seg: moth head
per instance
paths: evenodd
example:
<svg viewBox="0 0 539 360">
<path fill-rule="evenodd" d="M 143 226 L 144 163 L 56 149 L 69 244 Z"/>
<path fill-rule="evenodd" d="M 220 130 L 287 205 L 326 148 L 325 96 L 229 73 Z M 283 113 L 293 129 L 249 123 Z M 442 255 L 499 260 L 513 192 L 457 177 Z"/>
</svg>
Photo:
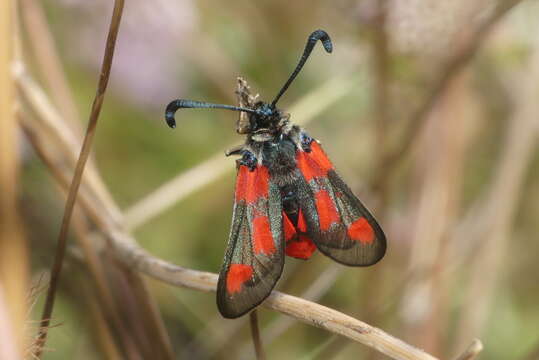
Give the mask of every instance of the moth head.
<svg viewBox="0 0 539 360">
<path fill-rule="evenodd" d="M 276 106 L 278 101 L 299 73 L 310 55 L 317 41 L 321 41 L 326 52 L 331 53 L 333 48 L 331 40 L 328 34 L 322 30 L 316 30 L 309 36 L 303 53 L 298 64 L 293 72 L 271 103 L 260 102 L 243 104 L 240 96 L 240 106 L 236 106 L 210 103 L 183 99 L 177 99 L 169 103 L 166 109 L 165 118 L 168 125 L 172 128 L 176 128 L 175 114 L 178 109 L 183 108 L 214 108 L 231 110 L 241 112 L 240 117 L 237 123 L 237 132 L 241 134 L 250 134 L 259 131 L 266 131 L 270 132 L 277 131 L 288 118 L 288 116 L 283 114 Z"/>
<path fill-rule="evenodd" d="M 248 134 L 264 132 L 267 133 L 274 133 L 278 132 L 289 118 L 288 114 L 284 114 L 282 111 L 268 103 L 259 100 L 254 106 L 255 113 L 247 113 L 248 122 L 244 123 L 242 127 L 238 126 L 236 131 L 240 134 Z"/>
</svg>

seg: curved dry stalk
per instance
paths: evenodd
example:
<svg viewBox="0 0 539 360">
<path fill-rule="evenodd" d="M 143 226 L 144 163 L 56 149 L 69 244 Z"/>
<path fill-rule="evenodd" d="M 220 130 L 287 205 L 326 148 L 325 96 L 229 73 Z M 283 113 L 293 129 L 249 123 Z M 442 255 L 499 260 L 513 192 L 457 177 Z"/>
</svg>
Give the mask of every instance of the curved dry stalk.
<svg viewBox="0 0 539 360">
<path fill-rule="evenodd" d="M 110 74 L 116 41 L 123 10 L 124 0 L 115 0 L 113 12 L 107 40 L 103 63 L 101 69 L 97 92 L 93 103 L 89 121 L 79 158 L 78 160 L 66 203 L 60 233 L 58 239 L 57 249 L 51 275 L 50 285 L 48 290 L 41 321 L 37 342 L 37 348 L 35 356 L 40 358 L 46 339 L 49 325 L 54 305 L 56 291 L 63 264 L 67 242 L 67 235 L 72 214 L 85 165 L 90 153 L 93 137 L 95 133 L 97 122 L 101 109 Z"/>
<path fill-rule="evenodd" d="M 432 360 L 436 358 L 374 327 L 337 311 L 301 298 L 274 291 L 262 305 L 295 318 L 310 325 L 318 327 L 343 336 L 373 348 L 395 359 L 428 359 Z M 170 284 L 207 292 L 216 290 L 217 274 L 193 270 L 174 265 L 163 260 L 152 256 L 139 247 L 129 235 L 118 229 L 110 229 L 109 236 L 119 258 L 125 263 L 154 278 Z"/>
</svg>

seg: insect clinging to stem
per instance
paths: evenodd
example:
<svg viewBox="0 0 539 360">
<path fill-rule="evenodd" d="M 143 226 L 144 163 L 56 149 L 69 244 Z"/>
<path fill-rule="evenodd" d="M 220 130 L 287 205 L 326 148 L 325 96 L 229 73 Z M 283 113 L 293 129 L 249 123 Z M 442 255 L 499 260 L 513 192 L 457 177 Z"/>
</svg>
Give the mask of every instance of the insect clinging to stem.
<svg viewBox="0 0 539 360">
<path fill-rule="evenodd" d="M 301 70 L 316 44 L 320 39 L 326 52 L 331 53 L 333 48 L 329 35 L 324 30 L 316 30 L 308 38 L 304 51 L 296 68 L 271 103 L 258 101 L 256 96 L 251 96 L 245 81 L 238 78 L 238 94 L 241 106 L 234 106 L 180 99 L 175 100 L 168 104 L 165 117 L 168 125 L 173 128 L 177 125 L 174 117 L 177 110 L 183 108 L 211 108 L 226 109 L 241 112 L 236 129 L 239 134 L 247 134 L 245 143 L 226 152 L 226 156 L 238 154 L 236 185 L 231 229 L 223 264 L 219 276 L 217 291 L 217 305 L 220 312 L 225 318 L 236 318 L 248 312 L 260 304 L 271 292 L 282 273 L 285 255 L 301 259 L 309 259 L 316 249 L 339 263 L 350 266 L 367 266 L 375 264 L 384 256 L 386 249 L 385 235 L 375 219 L 339 176 L 317 140 L 308 135 L 304 129 L 290 122 L 290 115 L 277 108 L 277 103 Z"/>
</svg>

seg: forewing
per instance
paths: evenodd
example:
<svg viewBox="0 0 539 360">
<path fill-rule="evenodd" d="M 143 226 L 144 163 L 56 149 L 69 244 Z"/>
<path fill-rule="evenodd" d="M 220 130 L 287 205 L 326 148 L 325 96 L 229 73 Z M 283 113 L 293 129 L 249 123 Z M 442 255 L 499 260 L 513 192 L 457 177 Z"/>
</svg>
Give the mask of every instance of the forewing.
<svg viewBox="0 0 539 360">
<path fill-rule="evenodd" d="M 237 177 L 235 202 L 231 230 L 224 261 L 219 277 L 217 292 L 217 301 L 218 309 L 225 318 L 236 318 L 246 313 L 258 305 L 269 295 L 282 273 L 284 262 L 284 254 L 281 196 L 278 186 L 273 183 L 265 166 L 258 166 L 252 171 L 244 165 L 240 165 Z"/>
<path fill-rule="evenodd" d="M 310 152 L 297 150 L 297 165 L 302 176 L 298 182 L 299 205 L 304 214 L 307 225 L 307 232 L 320 251 L 338 262 L 351 266 L 367 266 L 376 263 L 384 256 L 386 249 L 386 242 L 385 235 L 375 219 L 337 174 L 334 169 L 332 164 L 318 143 L 313 140 Z"/>
</svg>

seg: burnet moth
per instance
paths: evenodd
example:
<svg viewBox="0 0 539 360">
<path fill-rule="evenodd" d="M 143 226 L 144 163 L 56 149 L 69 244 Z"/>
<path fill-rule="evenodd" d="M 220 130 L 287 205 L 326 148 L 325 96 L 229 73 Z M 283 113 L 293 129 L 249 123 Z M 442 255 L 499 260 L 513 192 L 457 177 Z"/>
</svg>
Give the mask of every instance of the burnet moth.
<svg viewBox="0 0 539 360">
<path fill-rule="evenodd" d="M 238 154 L 235 194 L 231 229 L 223 265 L 219 275 L 217 291 L 217 305 L 220 312 L 225 318 L 235 318 L 243 315 L 257 306 L 271 293 L 282 273 L 285 255 L 301 259 L 309 259 L 316 249 L 339 263 L 350 266 L 367 266 L 375 264 L 384 256 L 386 249 L 385 235 L 375 219 L 339 176 L 317 140 L 310 137 L 304 129 L 290 122 L 290 116 L 276 107 L 278 101 L 301 70 L 319 39 L 327 53 L 331 53 L 333 47 L 329 35 L 324 30 L 316 30 L 310 35 L 300 60 L 294 71 L 271 103 L 264 102 L 251 95 L 245 81 L 238 79 L 240 107 L 179 99 L 172 101 L 166 108 L 166 122 L 173 129 L 176 125 L 174 116 L 177 110 L 183 108 L 214 108 L 240 111 L 236 131 L 247 136 L 245 143 L 226 152 L 226 156 Z"/>
</svg>

